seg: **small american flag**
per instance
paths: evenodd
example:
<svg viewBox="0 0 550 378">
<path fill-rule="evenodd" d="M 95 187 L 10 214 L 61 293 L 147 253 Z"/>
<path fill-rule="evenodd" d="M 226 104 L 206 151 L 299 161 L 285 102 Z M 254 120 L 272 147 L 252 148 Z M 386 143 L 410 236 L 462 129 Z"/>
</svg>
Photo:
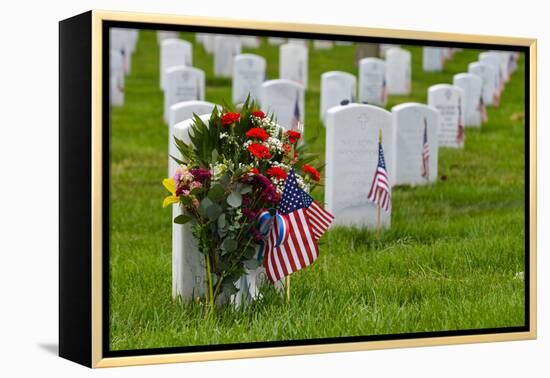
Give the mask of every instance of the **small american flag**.
<svg viewBox="0 0 550 378">
<path fill-rule="evenodd" d="M 478 106 L 478 110 L 480 114 L 481 119 L 483 123 L 487 122 L 488 120 L 487 110 L 485 104 L 484 105 L 483 95 L 481 95 L 479 101 Z"/>
<path fill-rule="evenodd" d="M 498 107 L 500 102 L 500 94 L 499 90 L 495 84 L 495 88 L 493 94 L 493 106 Z"/>
<path fill-rule="evenodd" d="M 296 94 L 296 99 L 294 107 L 293 116 L 291 124 L 291 130 L 301 132 L 301 124 L 300 120 L 301 116 L 300 117 L 299 97 L 299 93 Z"/>
<path fill-rule="evenodd" d="M 388 212 L 391 207 L 391 195 L 389 181 L 386 169 L 386 167 L 382 145 L 381 136 L 378 145 L 378 162 L 368 197 L 369 200 L 383 209 Z"/>
<path fill-rule="evenodd" d="M 328 228 L 333 220 L 333 216 L 321 207 L 304 191 L 298 187 L 294 169 L 290 169 L 278 210 L 279 214 L 283 217 L 288 225 L 288 232 L 282 243 L 274 248 L 268 248 L 264 256 L 264 264 L 268 277 L 273 283 L 313 263 L 318 258 L 318 248 L 317 241 Z M 277 231 L 275 227 L 272 232 L 274 240 Z"/>
<path fill-rule="evenodd" d="M 123 67 L 124 73 L 128 73 L 129 66 L 128 65 L 128 57 L 124 48 L 121 48 L 120 52 L 121 52 L 123 59 Z"/>
<path fill-rule="evenodd" d="M 464 142 L 464 121 L 462 111 L 461 99 L 459 96 L 458 105 L 458 127 L 456 141 L 460 144 Z"/>
<path fill-rule="evenodd" d="M 387 85 L 385 77 L 382 80 L 381 90 L 380 97 L 380 102 L 383 104 L 385 104 L 387 100 L 387 94 L 388 96 L 387 89 Z"/>
<path fill-rule="evenodd" d="M 430 153 L 428 141 L 427 122 L 427 120 L 425 116 L 424 118 L 424 128 L 423 137 L 422 160 L 422 167 L 421 176 L 427 179 L 429 178 L 429 163 Z"/>
</svg>

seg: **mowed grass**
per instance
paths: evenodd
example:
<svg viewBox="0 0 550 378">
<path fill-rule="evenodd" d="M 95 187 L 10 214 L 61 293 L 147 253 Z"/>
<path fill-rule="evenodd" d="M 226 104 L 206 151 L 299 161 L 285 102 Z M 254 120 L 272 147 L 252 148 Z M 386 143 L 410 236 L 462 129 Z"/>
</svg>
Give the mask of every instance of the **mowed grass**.
<svg viewBox="0 0 550 378">
<path fill-rule="evenodd" d="M 142 31 L 132 63 L 132 73 L 127 77 L 125 106 L 112 109 L 111 150 L 110 349 L 117 350 L 333 337 L 522 326 L 524 322 L 524 281 L 513 277 L 524 269 L 524 124 L 521 115 L 524 109 L 523 57 L 503 95 L 501 108 L 488 110 L 490 121 L 480 130 L 467 129 L 465 150 L 440 149 L 439 171 L 441 179 L 430 187 L 394 188 L 392 228 L 378 235 L 365 229 L 333 229 L 323 237 L 319 258 L 313 266 L 292 275 L 290 303 L 268 288 L 262 300 L 245 309 L 228 308 L 206 318 L 200 305 L 173 301 L 171 297 L 171 210 L 160 208 L 166 190 L 160 185 L 167 172 L 167 128 L 162 119 L 163 97 L 159 87 L 158 47 L 155 33 Z M 341 70 L 356 74 L 354 47 L 336 46 L 331 50 L 315 51 L 310 45 L 309 86 L 306 96 L 306 139 L 313 150 L 324 156 L 324 128 L 319 120 L 319 83 L 321 72 Z M 413 54 L 413 93 L 408 97 L 390 97 L 389 107 L 405 101 L 426 102 L 427 88 L 432 84 L 452 82 L 452 75 L 466 70 L 469 62 L 477 60 L 478 50 L 465 50 L 456 54 L 441 73 L 424 73 L 421 69 L 421 47 L 408 47 Z M 213 78 L 212 57 L 194 44 L 194 65 L 205 70 L 207 77 L 206 100 L 218 103 L 231 98 L 231 80 Z M 263 41 L 261 49 L 243 51 L 258 53 L 268 60 L 267 74 L 270 79 L 278 77 L 278 48 Z M 323 195 L 321 187 L 315 194 L 319 200 Z M 194 36 L 182 34 L 188 39 L 194 43 Z"/>
</svg>

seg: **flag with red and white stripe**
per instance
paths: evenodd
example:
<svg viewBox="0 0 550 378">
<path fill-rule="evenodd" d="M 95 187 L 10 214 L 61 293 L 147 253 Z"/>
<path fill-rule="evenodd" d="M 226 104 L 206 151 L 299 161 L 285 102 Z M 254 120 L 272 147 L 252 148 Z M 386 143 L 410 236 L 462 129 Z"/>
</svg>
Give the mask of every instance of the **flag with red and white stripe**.
<svg viewBox="0 0 550 378">
<path fill-rule="evenodd" d="M 268 277 L 273 283 L 289 275 L 312 264 L 317 258 L 319 253 L 317 241 L 328 228 L 333 219 L 332 215 L 323 209 L 304 191 L 298 187 L 294 169 L 290 169 L 278 209 L 278 213 L 285 222 L 287 227 L 272 227 L 267 243 L 264 256 L 264 265 Z M 282 229 L 286 229 L 286 235 L 281 239 L 280 233 Z"/>
<path fill-rule="evenodd" d="M 390 187 L 384 156 L 381 140 L 379 140 L 378 158 L 378 162 L 368 197 L 369 200 L 379 206 L 387 212 L 388 212 L 391 207 L 391 192 Z"/>
<path fill-rule="evenodd" d="M 465 128 L 463 115 L 461 99 L 459 96 L 458 103 L 458 128 L 457 132 L 456 141 L 460 144 L 464 142 L 465 136 Z"/>
<path fill-rule="evenodd" d="M 481 95 L 479 101 L 478 106 L 478 110 L 480 114 L 481 121 L 484 123 L 488 121 L 488 116 L 486 107 L 483 99 L 483 95 Z"/>
<path fill-rule="evenodd" d="M 422 167 L 421 176 L 427 179 L 429 179 L 429 163 L 430 153 L 428 139 L 427 124 L 427 120 L 425 116 L 424 118 L 424 128 L 423 137 L 422 160 Z"/>
</svg>

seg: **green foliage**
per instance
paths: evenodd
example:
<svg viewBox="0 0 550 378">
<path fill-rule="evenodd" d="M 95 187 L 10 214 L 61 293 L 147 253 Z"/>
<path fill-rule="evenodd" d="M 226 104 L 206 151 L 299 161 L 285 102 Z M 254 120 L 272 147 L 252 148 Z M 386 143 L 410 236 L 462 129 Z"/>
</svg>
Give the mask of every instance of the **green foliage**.
<svg viewBox="0 0 550 378">
<path fill-rule="evenodd" d="M 192 218 L 188 215 L 184 214 L 181 214 L 174 218 L 174 223 L 179 224 L 184 224 L 190 222 Z"/>
</svg>

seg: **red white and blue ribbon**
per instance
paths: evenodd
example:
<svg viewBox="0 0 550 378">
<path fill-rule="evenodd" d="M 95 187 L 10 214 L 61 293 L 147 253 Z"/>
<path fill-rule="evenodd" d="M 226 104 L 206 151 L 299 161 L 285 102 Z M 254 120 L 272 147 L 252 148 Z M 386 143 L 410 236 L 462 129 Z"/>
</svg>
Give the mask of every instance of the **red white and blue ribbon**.
<svg viewBox="0 0 550 378">
<path fill-rule="evenodd" d="M 260 248 L 258 254 L 258 261 L 263 261 L 264 255 L 267 250 L 275 248 L 283 244 L 287 237 L 289 228 L 287 219 L 281 215 L 274 209 L 270 209 L 262 212 L 258 217 L 258 229 L 263 238 L 260 242 Z"/>
</svg>

